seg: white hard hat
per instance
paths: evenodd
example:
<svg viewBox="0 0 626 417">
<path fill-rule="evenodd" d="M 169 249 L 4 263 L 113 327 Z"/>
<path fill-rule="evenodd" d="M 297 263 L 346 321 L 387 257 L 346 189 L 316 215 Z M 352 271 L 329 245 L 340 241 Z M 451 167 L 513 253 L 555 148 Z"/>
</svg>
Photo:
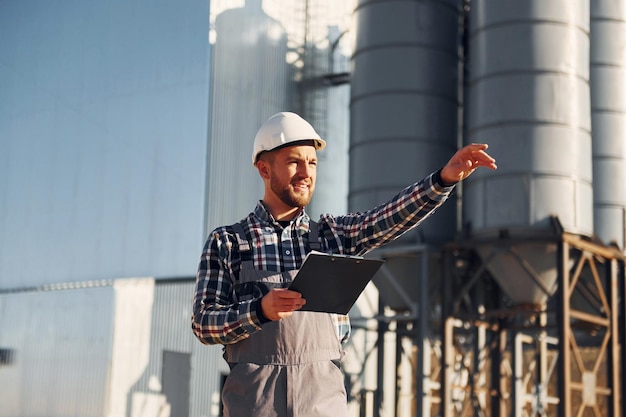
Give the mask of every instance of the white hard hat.
<svg viewBox="0 0 626 417">
<path fill-rule="evenodd" d="M 290 112 L 280 112 L 270 117 L 259 129 L 255 137 L 252 156 L 252 163 L 256 166 L 258 155 L 262 152 L 269 151 L 288 144 L 301 141 L 311 141 L 316 150 L 322 150 L 327 144 L 319 135 L 310 124 L 298 115 Z"/>
</svg>

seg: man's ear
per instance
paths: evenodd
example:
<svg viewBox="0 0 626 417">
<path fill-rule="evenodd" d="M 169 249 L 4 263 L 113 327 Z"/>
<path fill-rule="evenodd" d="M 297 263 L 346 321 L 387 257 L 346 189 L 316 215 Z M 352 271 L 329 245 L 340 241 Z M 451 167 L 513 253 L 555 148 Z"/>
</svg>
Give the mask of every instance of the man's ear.
<svg viewBox="0 0 626 417">
<path fill-rule="evenodd" d="M 262 179 L 267 180 L 269 180 L 271 170 L 269 164 L 266 162 L 268 161 L 260 160 L 258 161 L 257 162 L 257 168 L 260 175 Z"/>
</svg>

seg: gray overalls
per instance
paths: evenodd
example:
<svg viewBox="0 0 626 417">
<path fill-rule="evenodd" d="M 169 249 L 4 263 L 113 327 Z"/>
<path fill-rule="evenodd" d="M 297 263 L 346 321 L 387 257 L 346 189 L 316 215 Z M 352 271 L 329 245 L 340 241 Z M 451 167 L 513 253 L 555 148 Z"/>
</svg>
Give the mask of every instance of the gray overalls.
<svg viewBox="0 0 626 417">
<path fill-rule="evenodd" d="M 347 417 L 346 394 L 342 372 L 336 364 L 341 359 L 342 351 L 330 314 L 296 311 L 292 316 L 281 320 L 265 323 L 261 330 L 234 344 L 226 345 L 224 357 L 231 367 L 231 371 L 223 387 L 222 396 L 225 417 Z M 241 255 L 241 266 L 238 285 L 253 285 L 263 293 L 274 287 L 286 287 L 293 279 L 297 270 L 279 273 L 254 269 L 251 257 L 251 247 L 240 224 L 234 226 Z M 317 224 L 311 221 L 309 236 L 317 236 Z M 310 247 L 319 247 L 319 242 L 310 242 Z M 258 297 L 259 293 L 255 290 L 251 297 Z"/>
</svg>

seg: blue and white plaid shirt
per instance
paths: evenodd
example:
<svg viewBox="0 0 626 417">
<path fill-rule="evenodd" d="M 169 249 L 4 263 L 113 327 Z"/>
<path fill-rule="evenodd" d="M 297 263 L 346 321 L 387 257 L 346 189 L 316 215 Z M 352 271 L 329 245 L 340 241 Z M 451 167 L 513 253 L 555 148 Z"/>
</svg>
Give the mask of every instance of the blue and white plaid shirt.
<svg viewBox="0 0 626 417">
<path fill-rule="evenodd" d="M 237 241 L 232 226 L 224 226 L 214 230 L 207 239 L 198 268 L 192 318 L 192 329 L 201 342 L 207 344 L 230 344 L 246 338 L 251 334 L 262 329 L 263 323 L 267 321 L 261 313 L 260 298 L 247 301 L 236 302 L 244 297 L 233 297 L 233 290 L 237 282 L 241 263 Z M 366 212 L 334 217 L 326 213 L 319 218 L 319 239 L 322 252 L 351 255 L 363 255 L 397 238 L 420 223 L 437 209 L 449 196 L 453 188 L 444 186 L 437 171 L 423 180 L 404 189 L 387 203 Z M 310 217 L 303 211 L 285 227 L 281 226 L 267 211 L 260 201 L 253 212 L 241 222 L 248 241 L 252 243 L 252 261 L 256 269 L 279 272 L 300 269 L 307 252 Z M 345 344 L 351 332 L 348 316 L 332 314 L 339 340 Z"/>
</svg>

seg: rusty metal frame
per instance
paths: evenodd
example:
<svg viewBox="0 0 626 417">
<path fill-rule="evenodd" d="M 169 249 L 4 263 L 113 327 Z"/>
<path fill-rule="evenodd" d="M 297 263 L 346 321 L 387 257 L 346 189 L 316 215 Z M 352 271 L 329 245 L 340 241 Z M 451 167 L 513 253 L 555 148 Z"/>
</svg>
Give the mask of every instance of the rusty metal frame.
<svg viewBox="0 0 626 417">
<path fill-rule="evenodd" d="M 530 241 L 555 243 L 558 248 L 554 261 L 558 274 L 556 290 L 543 308 L 511 305 L 487 310 L 479 309 L 472 294 L 483 292 L 481 286 L 487 285 L 488 297 L 502 296 L 502 290 L 494 283 L 484 283 L 492 280 L 487 267 L 490 258 L 480 259 L 476 248 L 486 242 L 468 241 L 440 248 L 422 246 L 413 248 L 411 252 L 422 259 L 422 270 L 418 273 L 421 287 L 409 314 L 375 318 L 383 332 L 390 321 L 412 323 L 413 330 L 397 337 L 411 337 L 417 350 L 414 358 L 415 384 L 415 405 L 412 410 L 416 415 L 446 417 L 522 417 L 542 415 L 565 417 L 579 417 L 583 415 L 625 417 L 621 409 L 625 397 L 626 351 L 624 318 L 626 314 L 625 256 L 617 250 L 562 232 L 538 238 L 498 238 L 489 243 L 496 249 Z M 442 265 L 442 282 L 437 294 L 430 294 L 423 278 L 427 273 L 428 255 L 436 252 Z M 590 338 L 598 358 L 590 366 L 585 363 L 577 335 L 586 331 L 600 332 L 602 337 Z M 454 383 L 454 369 L 465 366 L 469 372 L 465 385 Z M 432 328 L 432 307 L 441 307 L 439 327 Z M 574 295 L 587 301 L 589 308 L 578 309 L 572 299 Z M 474 338 L 472 343 L 464 346 L 457 341 L 463 333 Z M 514 352 L 518 349 L 530 349 L 533 356 L 530 360 Z M 606 370 L 606 384 L 597 375 L 600 367 Z M 392 258 L 395 251 L 406 253 L 406 248 L 396 249 L 383 254 Z M 453 395 L 464 392 L 464 401 L 453 401 Z M 459 363 L 464 354 L 472 357 L 465 365 Z M 472 267 L 459 269 L 459 262 L 467 262 Z M 518 378 L 525 378 L 525 384 L 515 386 Z M 550 394 L 541 385 L 550 383 Z M 580 399 L 584 395 L 584 401 L 573 402 L 574 397 Z M 373 414 L 380 410 L 379 403 Z"/>
<path fill-rule="evenodd" d="M 472 323 L 450 317 L 445 322 L 443 365 L 442 386 L 442 401 L 441 416 L 446 417 L 460 417 L 487 416 L 491 415 L 493 397 L 492 394 L 493 374 L 490 367 L 497 366 L 491 359 L 493 350 L 497 346 L 499 339 L 490 337 L 497 333 L 497 326 L 484 321 L 476 321 Z M 471 334 L 468 343 L 455 342 L 455 333 Z"/>
<path fill-rule="evenodd" d="M 486 328 L 493 333 L 493 343 L 483 347 L 491 349 L 492 369 L 498 368 L 499 377 L 491 375 L 491 408 L 477 409 L 474 401 L 474 415 L 498 417 L 537 415 L 554 415 L 554 409 L 559 417 L 580 417 L 584 415 L 624 417 L 622 410 L 625 387 L 626 363 L 625 331 L 626 302 L 624 255 L 616 249 L 599 245 L 571 234 L 562 233 L 546 241 L 556 242 L 559 249 L 555 261 L 558 271 L 557 290 L 542 311 L 517 310 L 513 306 L 509 311 L 475 312 L 469 315 L 459 310 L 462 300 L 468 297 L 473 286 L 485 277 L 487 258 L 463 279 L 464 284 L 456 293 L 450 290 L 454 278 L 448 273 L 444 289 L 449 293 L 443 297 L 448 306 L 442 321 L 446 323 L 441 330 L 443 341 L 442 387 L 440 391 L 441 417 L 464 417 L 467 409 L 452 411 L 451 392 L 454 388 L 449 372 L 456 366 L 453 356 L 458 346 L 454 345 L 455 329 L 464 326 L 479 326 L 482 321 L 489 323 Z M 536 362 L 528 365 L 536 366 L 534 386 L 515 385 L 515 378 L 530 378 L 521 367 L 522 358 L 515 358 L 516 336 L 519 343 L 534 344 L 536 351 Z M 535 318 L 535 324 L 527 328 L 499 328 L 495 325 L 501 315 L 526 314 Z M 597 335 L 590 346 L 597 357 L 588 365 L 583 358 L 583 347 L 577 336 L 586 332 Z M 474 393 L 484 389 L 477 381 L 482 369 L 476 368 L 471 371 L 477 373 L 468 382 L 467 393 Z M 590 307 L 584 310 L 578 309 L 572 299 L 574 295 L 585 300 Z M 557 393 L 548 394 L 541 385 L 546 383 L 557 384 Z M 460 250 L 472 251 L 476 243 L 471 242 Z M 513 239 L 505 242 L 494 242 L 494 246 L 515 243 Z M 473 355 L 481 354 L 476 350 Z"/>
<path fill-rule="evenodd" d="M 547 335 L 546 331 L 541 331 L 535 335 L 519 333 L 515 336 L 513 349 L 515 368 L 514 373 L 515 389 L 513 410 L 514 416 L 525 417 L 541 416 L 546 417 L 550 415 L 549 407 L 559 405 L 560 399 L 556 396 L 550 395 L 549 388 L 550 381 L 555 373 L 555 369 L 558 362 L 558 354 L 550 358 L 549 353 L 549 346 L 558 346 L 558 339 Z M 523 355 L 525 345 L 531 347 L 534 354 L 530 360 L 525 361 Z M 530 414 L 526 411 L 530 407 Z"/>
<path fill-rule="evenodd" d="M 559 247 L 559 286 L 557 293 L 559 304 L 558 312 L 559 348 L 561 359 L 559 363 L 559 394 L 561 401 L 558 417 L 581 417 L 588 408 L 597 417 L 606 416 L 598 406 L 597 396 L 604 396 L 607 400 L 608 416 L 619 417 L 623 414 L 620 407 L 620 390 L 623 385 L 617 365 L 620 355 L 619 302 L 618 297 L 619 279 L 623 280 L 623 255 L 615 250 L 590 243 L 572 235 L 564 234 Z M 590 366 L 584 362 L 575 330 L 576 325 L 588 326 L 604 332 L 596 358 Z M 594 295 L 599 303 L 596 314 L 572 308 L 572 297 L 579 288 L 586 294 Z M 606 385 L 599 384 L 598 374 L 604 360 L 607 371 Z M 583 284 L 583 272 L 590 274 L 591 283 Z M 575 404 L 573 400 L 576 392 L 581 398 L 580 404 Z M 576 262 L 572 268 L 567 268 L 573 257 Z M 580 378 L 575 378 L 574 372 L 577 368 Z M 600 276 L 600 269 L 605 271 L 605 277 Z"/>
</svg>

